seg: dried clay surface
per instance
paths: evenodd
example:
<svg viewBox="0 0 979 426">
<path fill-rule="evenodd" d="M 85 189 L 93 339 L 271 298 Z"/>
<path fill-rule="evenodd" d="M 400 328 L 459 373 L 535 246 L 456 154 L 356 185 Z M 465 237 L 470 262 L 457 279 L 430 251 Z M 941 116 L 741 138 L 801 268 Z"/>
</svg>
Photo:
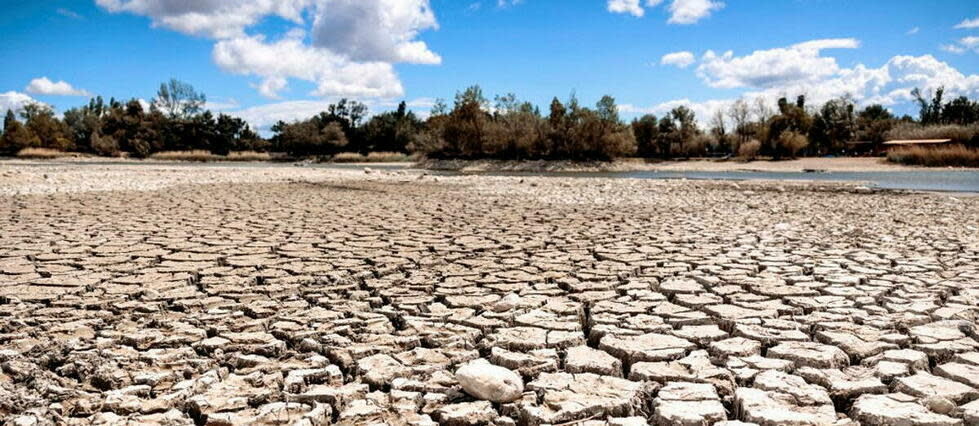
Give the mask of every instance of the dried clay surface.
<svg viewBox="0 0 979 426">
<path fill-rule="evenodd" d="M 431 176 L 419 171 L 302 168 L 6 164 L 0 168 L 0 420 L 7 424 L 274 424 L 278 425 L 371 424 L 561 424 L 962 425 L 979 423 L 979 198 L 950 195 L 879 192 L 865 188 L 804 183 L 677 181 L 552 177 Z"/>
</svg>

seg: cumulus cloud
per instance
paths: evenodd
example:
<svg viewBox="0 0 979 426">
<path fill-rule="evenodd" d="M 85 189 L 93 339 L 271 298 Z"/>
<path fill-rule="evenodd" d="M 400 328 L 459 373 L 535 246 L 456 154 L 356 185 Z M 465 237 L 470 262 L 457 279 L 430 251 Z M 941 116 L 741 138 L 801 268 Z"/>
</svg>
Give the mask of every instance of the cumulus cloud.
<svg viewBox="0 0 979 426">
<path fill-rule="evenodd" d="M 126 12 L 149 17 L 154 26 L 168 28 L 185 34 L 215 38 L 226 38 L 243 36 L 245 28 L 256 24 L 265 16 L 273 15 L 297 23 L 303 23 L 302 13 L 314 0 L 129 0 L 95 0 L 98 5 L 112 13 Z"/>
<path fill-rule="evenodd" d="M 673 0 L 669 8 L 671 13 L 671 17 L 667 22 L 675 24 L 693 24 L 709 16 L 715 11 L 722 9 L 726 5 L 720 1 L 702 0 Z"/>
<path fill-rule="evenodd" d="M 88 96 L 91 94 L 84 90 L 75 88 L 70 84 L 64 81 L 53 82 L 48 77 L 41 77 L 31 80 L 26 89 L 28 93 L 44 95 L 69 96 Z"/>
<path fill-rule="evenodd" d="M 319 7 L 312 29 L 313 44 L 347 56 L 354 61 L 366 61 L 404 62 L 426 64 L 441 64 L 441 57 L 429 50 L 424 42 L 415 40 L 419 33 L 424 30 L 438 28 L 438 24 L 427 0 L 325 0 L 324 6 Z"/>
<path fill-rule="evenodd" d="M 979 74 L 968 75 L 930 55 L 914 56 L 901 55 L 895 56 L 879 67 L 869 67 L 861 63 L 851 68 L 835 67 L 832 73 L 817 72 L 805 78 L 788 80 L 784 84 L 768 85 L 768 72 L 757 78 L 743 77 L 744 82 L 759 81 L 759 85 L 746 85 L 741 95 L 748 100 L 763 99 L 771 106 L 778 97 L 805 95 L 811 105 L 817 105 L 841 96 L 849 96 L 858 104 L 865 105 L 878 103 L 889 107 L 905 105 L 912 100 L 910 93 L 912 89 L 919 88 L 926 92 L 932 92 L 944 86 L 948 96 L 979 96 Z M 704 124 L 717 110 L 727 110 L 735 98 L 695 101 L 685 99 L 673 100 L 646 107 L 624 105 L 619 108 L 622 112 L 635 114 L 650 113 L 661 115 L 680 105 L 686 106 L 695 112 L 699 121 Z"/>
<path fill-rule="evenodd" d="M 640 0 L 608 0 L 607 5 L 608 11 L 614 13 L 626 13 L 638 17 L 642 17 L 646 12 L 640 4 Z"/>
<path fill-rule="evenodd" d="M 856 48 L 860 43 L 854 39 L 823 39 L 809 41 L 787 47 L 756 51 L 744 56 L 737 57 L 731 50 L 719 55 L 710 49 L 703 56 L 701 65 L 697 69 L 698 74 L 710 87 L 723 88 L 754 87 L 758 88 L 779 87 L 815 81 L 837 74 L 840 70 L 835 58 L 822 56 L 821 51 L 825 49 L 848 48 Z"/>
<path fill-rule="evenodd" d="M 663 65 L 672 65 L 681 68 L 685 68 L 694 63 L 695 59 L 694 55 L 688 51 L 681 51 L 667 54 L 662 57 L 660 63 Z"/>
<path fill-rule="evenodd" d="M 667 23 L 684 25 L 687 24 L 693 24 L 709 16 L 715 11 L 722 9 L 726 5 L 720 1 L 704 0 L 672 0 L 669 7 L 670 17 Z M 639 0 L 607 0 L 607 8 L 609 12 L 628 14 L 638 17 L 643 17 L 647 8 L 653 8 L 659 5 L 664 0 L 646 0 L 644 3 Z"/>
<path fill-rule="evenodd" d="M 979 17 L 975 17 L 977 18 L 967 19 L 963 20 L 962 22 L 953 27 L 956 29 L 972 29 L 979 28 Z"/>
<path fill-rule="evenodd" d="M 7 110 L 11 110 L 16 113 L 20 111 L 26 104 L 40 103 L 28 95 L 14 91 L 9 91 L 5 93 L 0 93 L 0 114 L 5 114 Z"/>
<path fill-rule="evenodd" d="M 277 90 L 282 88 L 284 79 L 295 78 L 315 82 L 318 88 L 311 94 L 318 96 L 350 96 L 393 97 L 403 95 L 403 88 L 391 64 L 383 62 L 353 62 L 328 50 L 303 44 L 301 40 L 288 38 L 274 42 L 267 42 L 259 36 L 219 41 L 215 46 L 212 53 L 213 60 L 222 69 L 236 74 L 261 76 L 264 80 L 259 89 L 268 97 L 277 95 Z"/>
<path fill-rule="evenodd" d="M 438 29 L 438 24 L 427 0 L 97 0 L 99 6 L 113 13 L 130 13 L 149 17 L 154 25 L 186 34 L 216 39 L 212 54 L 213 61 L 224 71 L 260 78 L 253 86 L 263 97 L 277 100 L 292 78 L 313 82 L 318 87 L 311 94 L 318 96 L 335 96 L 370 97 L 400 96 L 404 90 L 392 66 L 396 63 L 441 64 L 441 57 L 429 49 L 426 43 L 417 39 L 422 31 Z M 269 16 L 277 16 L 295 24 L 280 41 L 271 41 L 266 35 L 254 32 L 254 26 Z"/>
</svg>

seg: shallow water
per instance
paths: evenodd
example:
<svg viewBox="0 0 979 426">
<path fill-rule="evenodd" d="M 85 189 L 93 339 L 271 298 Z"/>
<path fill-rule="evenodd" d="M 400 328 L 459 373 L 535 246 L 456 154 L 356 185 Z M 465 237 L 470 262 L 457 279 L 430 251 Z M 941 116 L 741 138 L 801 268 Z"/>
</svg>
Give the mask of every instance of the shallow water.
<svg viewBox="0 0 979 426">
<path fill-rule="evenodd" d="M 857 182 L 873 187 L 884 189 L 979 193 L 979 170 L 969 170 L 931 169 L 927 170 L 860 172 L 776 172 L 754 171 L 654 171 L 602 172 L 500 172 L 494 171 L 478 172 L 429 171 L 428 173 L 447 176 L 458 175 L 511 176 L 590 177 L 617 178 L 660 179 L 730 180 L 734 181 L 751 180 Z M 405 170 L 411 168 L 411 163 L 383 163 L 379 164 L 357 163 L 325 163 L 298 165 L 294 163 L 230 162 L 199 163 L 189 162 L 157 162 L 153 161 L 135 162 L 73 162 L 45 161 L 17 164 L 37 166 L 100 166 L 123 165 L 149 165 L 173 167 L 212 167 L 216 168 L 233 167 L 301 167 L 343 169 Z"/>
<path fill-rule="evenodd" d="M 621 172 L 488 172 L 461 173 L 497 176 L 546 176 L 657 179 L 731 180 L 735 181 L 752 180 L 803 181 L 856 182 L 864 183 L 869 186 L 884 189 L 959 192 L 972 192 L 979 193 L 979 171 L 969 170 L 925 170 L 919 171 L 853 172 L 819 172 L 813 173 L 797 172 L 730 171 L 722 172 L 700 171 L 643 171 Z"/>
</svg>

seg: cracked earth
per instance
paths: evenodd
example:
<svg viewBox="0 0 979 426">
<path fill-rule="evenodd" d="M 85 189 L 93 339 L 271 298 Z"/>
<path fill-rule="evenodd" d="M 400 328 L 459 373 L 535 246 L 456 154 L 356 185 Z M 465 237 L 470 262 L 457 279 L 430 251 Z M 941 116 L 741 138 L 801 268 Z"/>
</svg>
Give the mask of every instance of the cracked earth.
<svg viewBox="0 0 979 426">
<path fill-rule="evenodd" d="M 514 424 L 579 424 L 944 425 L 979 424 L 979 198 L 932 194 L 881 193 L 848 186 L 578 178 L 427 176 L 418 171 L 402 172 L 265 167 L 70 166 L 36 167 L 20 164 L 0 167 L 0 416 L 8 424 Z M 521 386 L 512 398 L 478 397 L 455 373 L 466 366 L 517 374 Z"/>
</svg>

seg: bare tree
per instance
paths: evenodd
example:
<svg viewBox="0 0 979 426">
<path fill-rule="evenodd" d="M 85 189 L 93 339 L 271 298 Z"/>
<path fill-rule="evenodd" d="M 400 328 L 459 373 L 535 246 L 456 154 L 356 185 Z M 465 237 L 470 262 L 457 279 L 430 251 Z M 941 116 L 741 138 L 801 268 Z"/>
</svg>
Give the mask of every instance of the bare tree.
<svg viewBox="0 0 979 426">
<path fill-rule="evenodd" d="M 173 119 L 185 119 L 201 111 L 206 101 L 205 93 L 196 91 L 193 86 L 175 79 L 170 79 L 170 81 L 165 83 L 161 83 L 156 96 L 153 100 L 152 106 L 160 110 Z"/>
<path fill-rule="evenodd" d="M 747 127 L 748 123 L 749 111 L 748 103 L 742 98 L 740 98 L 731 105 L 727 113 L 734 125 L 735 126 L 734 131 L 738 136 L 740 142 L 743 142 L 747 140 L 748 131 Z"/>
<path fill-rule="evenodd" d="M 759 97 L 754 100 L 754 113 L 756 118 L 759 123 L 766 123 L 774 114 L 773 109 L 769 106 L 764 98 Z"/>
</svg>

